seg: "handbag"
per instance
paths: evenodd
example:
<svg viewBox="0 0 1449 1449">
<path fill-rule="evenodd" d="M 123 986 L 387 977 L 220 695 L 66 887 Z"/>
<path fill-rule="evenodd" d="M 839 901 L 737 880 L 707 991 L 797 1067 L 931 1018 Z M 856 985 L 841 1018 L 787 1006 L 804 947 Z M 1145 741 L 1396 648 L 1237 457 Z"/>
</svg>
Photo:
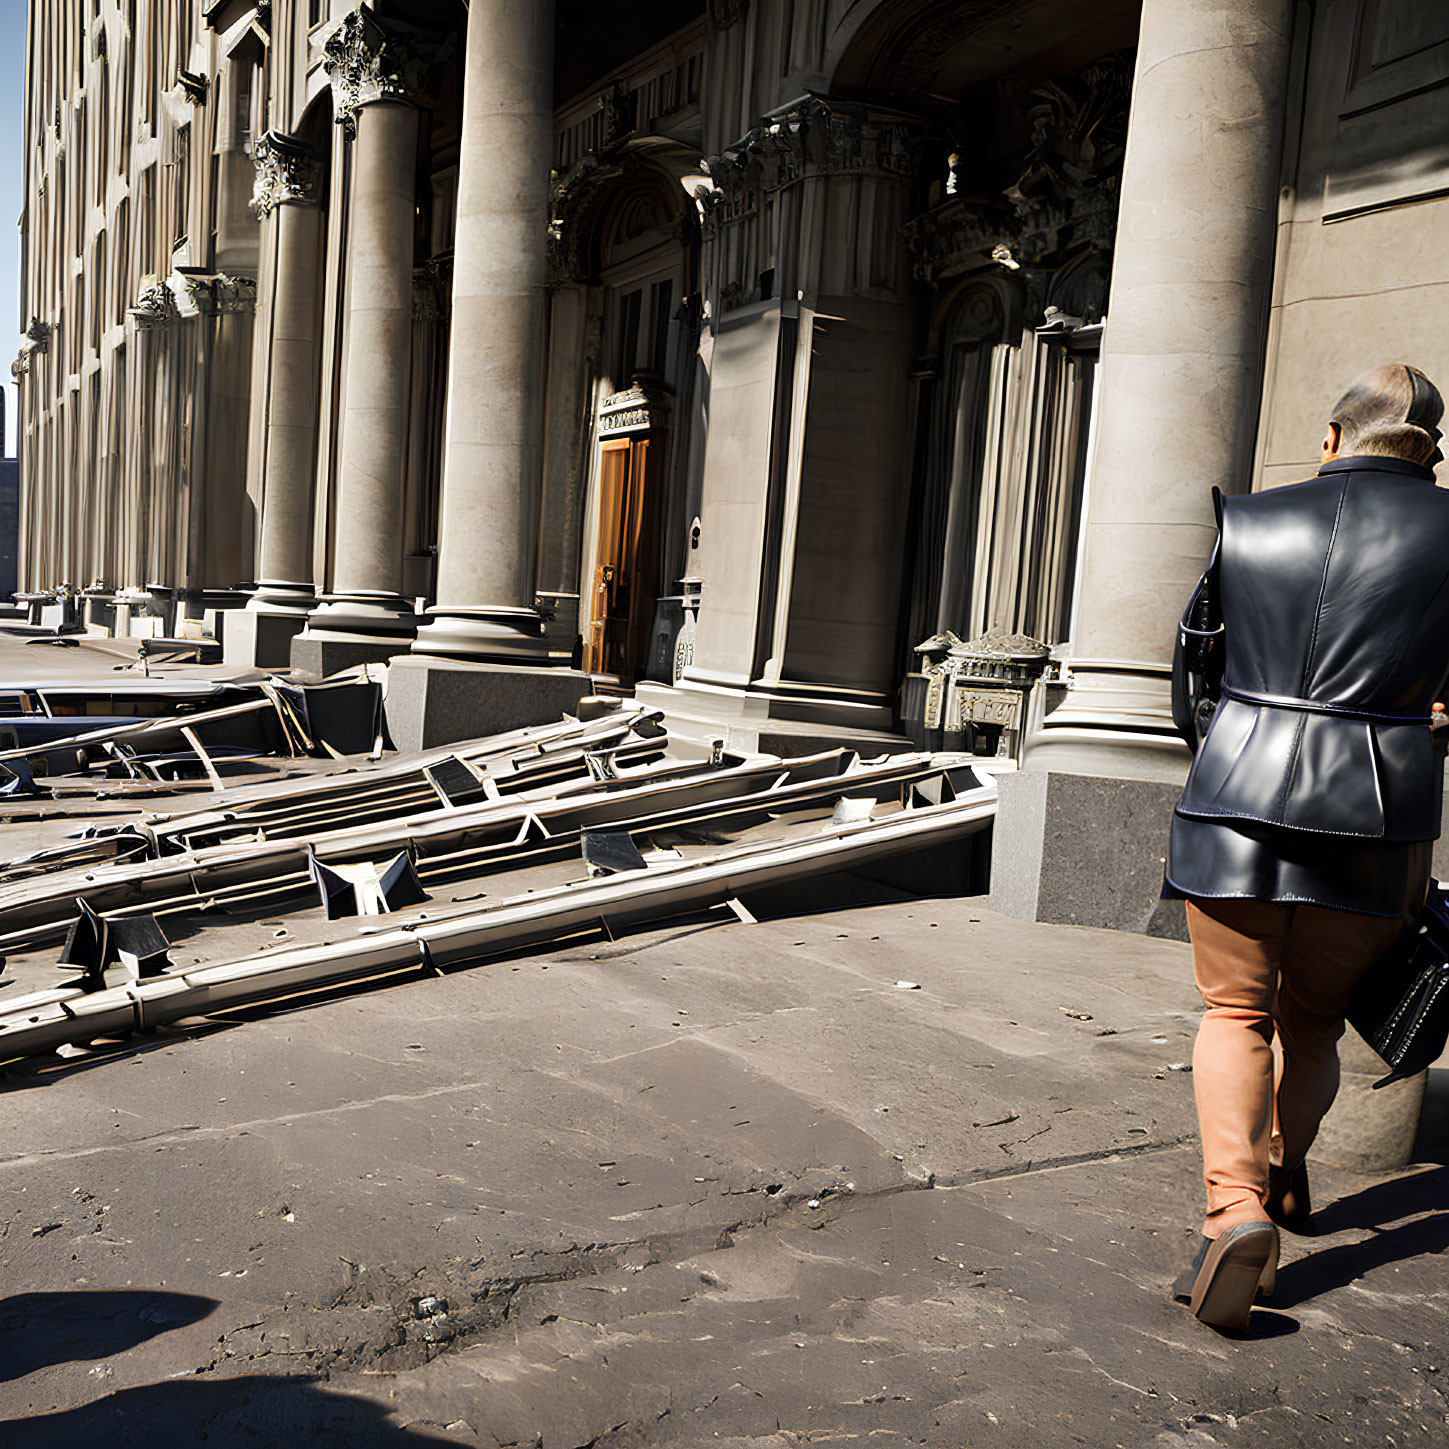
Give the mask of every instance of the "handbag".
<svg viewBox="0 0 1449 1449">
<path fill-rule="evenodd" d="M 1449 1042 L 1449 902 L 1439 881 L 1432 880 L 1418 921 L 1370 968 L 1350 1003 L 1348 1021 L 1391 1070 L 1372 1085 L 1376 1089 L 1413 1076 L 1436 1062 Z"/>
</svg>

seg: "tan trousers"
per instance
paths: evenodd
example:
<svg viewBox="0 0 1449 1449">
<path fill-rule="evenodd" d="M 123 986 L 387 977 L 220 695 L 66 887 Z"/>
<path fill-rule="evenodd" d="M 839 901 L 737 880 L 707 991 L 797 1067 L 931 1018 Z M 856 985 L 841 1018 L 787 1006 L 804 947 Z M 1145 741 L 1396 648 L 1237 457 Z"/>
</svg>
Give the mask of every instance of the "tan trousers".
<svg viewBox="0 0 1449 1449">
<path fill-rule="evenodd" d="M 1399 934 L 1403 921 L 1306 905 L 1198 898 L 1186 904 L 1197 984 L 1207 1007 L 1195 1044 L 1193 1067 L 1207 1194 L 1206 1236 L 1213 1237 L 1242 1222 L 1264 1220 L 1269 1160 L 1294 1167 L 1305 1157 L 1340 1083 L 1337 1050 L 1349 998 L 1367 968 Z"/>
</svg>

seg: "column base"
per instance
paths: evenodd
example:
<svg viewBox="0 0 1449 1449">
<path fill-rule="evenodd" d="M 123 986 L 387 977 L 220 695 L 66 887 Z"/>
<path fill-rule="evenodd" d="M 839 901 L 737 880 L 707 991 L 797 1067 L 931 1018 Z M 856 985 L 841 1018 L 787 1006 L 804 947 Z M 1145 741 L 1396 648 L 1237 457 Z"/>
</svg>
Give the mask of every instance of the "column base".
<svg viewBox="0 0 1449 1449">
<path fill-rule="evenodd" d="M 384 661 L 409 650 L 418 619 L 409 602 L 397 595 L 381 591 L 358 591 L 324 596 L 322 603 L 307 616 L 305 628 L 291 641 L 290 667 L 324 677 L 362 663 Z"/>
<path fill-rule="evenodd" d="M 257 612 L 307 616 L 317 609 L 319 601 L 313 585 L 309 583 L 268 580 L 258 582 L 247 604 L 248 609 Z"/>
<path fill-rule="evenodd" d="M 548 643 L 545 633 L 543 616 L 535 609 L 523 607 L 434 607 L 427 610 L 428 620 L 419 629 L 411 648 L 415 655 L 508 665 L 545 666 L 549 663 Z"/>
<path fill-rule="evenodd" d="M 991 907 L 1016 919 L 1123 930 L 1186 941 L 1187 937 L 1184 903 L 1160 899 L 1172 812 L 1181 792 L 1182 782 L 1030 769 L 997 776 L 999 799 L 993 834 Z"/>
<path fill-rule="evenodd" d="M 469 662 L 410 656 L 396 658 L 390 663 L 385 705 L 388 733 L 399 751 L 418 751 L 526 726 L 548 723 L 576 710 L 579 700 L 592 692 L 588 675 L 571 669 Z"/>
<path fill-rule="evenodd" d="M 1074 659 L 1069 664 L 1069 687 L 1063 700 L 1026 739 L 1023 758 L 1027 768 L 1102 777 L 1118 777 L 1174 783 L 1180 791 L 1191 758 L 1173 723 L 1171 708 L 1171 672 L 1169 666 Z"/>
</svg>

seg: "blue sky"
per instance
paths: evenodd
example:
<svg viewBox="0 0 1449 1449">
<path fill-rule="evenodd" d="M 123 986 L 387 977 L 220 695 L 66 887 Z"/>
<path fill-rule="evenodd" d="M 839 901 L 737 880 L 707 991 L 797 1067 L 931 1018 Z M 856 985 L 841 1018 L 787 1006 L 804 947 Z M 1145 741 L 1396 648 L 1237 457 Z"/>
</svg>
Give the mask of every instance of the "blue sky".
<svg viewBox="0 0 1449 1449">
<path fill-rule="evenodd" d="M 16 444 L 16 400 L 8 366 L 18 352 L 21 336 L 19 321 L 19 220 L 22 204 L 24 74 L 27 6 L 24 0 L 0 0 L 0 376 L 4 380 L 6 399 L 6 455 L 14 456 Z"/>
</svg>

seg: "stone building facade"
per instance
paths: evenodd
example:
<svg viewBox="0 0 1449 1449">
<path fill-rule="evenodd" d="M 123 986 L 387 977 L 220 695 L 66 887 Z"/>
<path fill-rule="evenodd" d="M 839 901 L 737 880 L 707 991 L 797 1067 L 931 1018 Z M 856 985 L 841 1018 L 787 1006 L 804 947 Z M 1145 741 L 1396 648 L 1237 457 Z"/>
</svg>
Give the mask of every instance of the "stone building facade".
<svg viewBox="0 0 1449 1449">
<path fill-rule="evenodd" d="M 1121 822 L 1123 792 L 1169 789 L 1186 764 L 1168 721 L 1166 677 L 1174 617 L 1211 544 L 1210 489 L 1270 486 L 1311 472 L 1325 409 L 1352 373 L 1393 356 L 1448 375 L 1442 311 L 1449 222 L 1449 10 L 1408 0 L 649 0 L 625 6 L 492 0 L 32 1 L 26 151 L 25 350 L 21 353 L 22 588 L 88 587 L 93 626 L 140 633 L 215 627 L 232 662 L 326 668 L 389 657 L 403 738 L 422 744 L 450 728 L 576 697 L 591 677 L 656 698 L 681 722 L 746 742 L 898 735 L 916 646 L 933 634 L 1025 633 L 1055 647 L 1064 665 L 997 830 L 1027 913 L 1054 911 L 1053 801 Z M 1157 848 L 1125 843 L 1125 880 Z M 1140 925 L 1132 893 L 1103 917 Z"/>
</svg>

